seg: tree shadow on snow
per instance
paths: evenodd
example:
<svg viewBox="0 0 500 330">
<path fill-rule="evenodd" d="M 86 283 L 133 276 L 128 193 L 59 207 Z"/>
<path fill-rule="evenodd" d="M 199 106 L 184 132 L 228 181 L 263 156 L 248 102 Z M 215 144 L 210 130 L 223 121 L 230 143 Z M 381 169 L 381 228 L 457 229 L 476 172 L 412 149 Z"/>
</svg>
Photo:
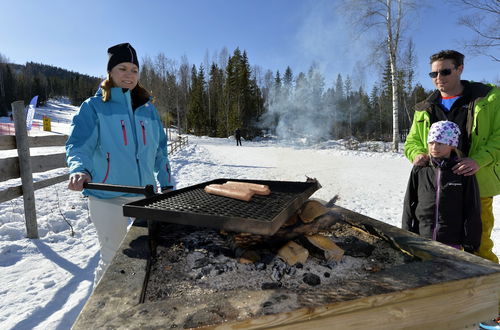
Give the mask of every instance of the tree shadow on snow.
<svg viewBox="0 0 500 330">
<path fill-rule="evenodd" d="M 20 330 L 33 328 L 49 318 L 55 312 L 60 311 L 62 307 L 76 290 L 81 282 L 86 281 L 90 281 L 87 291 L 80 301 L 70 310 L 65 313 L 56 329 L 70 329 L 91 293 L 93 289 L 94 271 L 99 261 L 100 257 L 99 251 L 93 256 L 89 260 L 85 268 L 81 268 L 62 257 L 53 251 L 50 247 L 36 238 L 33 242 L 44 256 L 49 260 L 53 262 L 58 266 L 70 273 L 72 277 L 65 286 L 61 287 L 44 307 L 37 309 L 27 318 L 15 325 L 12 329 Z"/>
</svg>

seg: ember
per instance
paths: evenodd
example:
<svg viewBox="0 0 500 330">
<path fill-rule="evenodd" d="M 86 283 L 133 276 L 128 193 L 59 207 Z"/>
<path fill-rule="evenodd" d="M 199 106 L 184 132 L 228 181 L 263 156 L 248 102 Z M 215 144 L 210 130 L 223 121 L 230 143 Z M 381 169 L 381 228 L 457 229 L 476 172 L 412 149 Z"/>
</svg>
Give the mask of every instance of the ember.
<svg viewBox="0 0 500 330">
<path fill-rule="evenodd" d="M 312 252 L 303 263 L 289 264 L 278 255 L 278 250 L 283 245 L 272 241 L 272 237 L 267 241 L 259 241 L 244 253 L 252 252 L 255 262 L 243 261 L 234 245 L 234 233 L 222 233 L 216 230 L 171 224 L 162 225 L 159 233 L 156 259 L 152 263 L 146 294 L 146 301 L 156 301 L 169 298 L 238 289 L 263 290 L 280 288 L 298 290 L 321 286 L 329 287 L 342 285 L 344 281 L 366 278 L 370 273 L 406 263 L 412 260 L 380 238 L 355 229 L 345 224 L 337 223 L 329 230 L 322 233 L 345 250 L 345 255 L 338 261 L 325 259 L 323 255 Z"/>
</svg>

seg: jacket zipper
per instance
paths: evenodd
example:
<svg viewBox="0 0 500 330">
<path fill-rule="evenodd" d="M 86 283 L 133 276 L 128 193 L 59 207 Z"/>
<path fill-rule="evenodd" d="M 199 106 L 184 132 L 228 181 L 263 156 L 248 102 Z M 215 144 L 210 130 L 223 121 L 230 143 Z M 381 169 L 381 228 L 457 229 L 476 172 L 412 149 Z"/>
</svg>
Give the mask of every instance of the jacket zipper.
<svg viewBox="0 0 500 330">
<path fill-rule="evenodd" d="M 441 192 L 441 168 L 439 167 L 437 168 L 436 179 L 436 196 L 435 217 L 435 224 L 433 232 L 433 240 L 437 240 L 437 234 L 439 227 L 439 204 Z"/>
<path fill-rule="evenodd" d="M 108 177 L 110 169 L 110 155 L 108 151 L 106 154 L 107 166 L 106 173 L 104 179 L 103 178 L 102 183 L 105 183 Z"/>
<path fill-rule="evenodd" d="M 140 121 L 140 124 L 142 129 L 142 133 L 143 141 L 144 145 L 146 145 L 146 137 L 145 126 L 143 121 Z"/>
<path fill-rule="evenodd" d="M 123 120 L 121 120 L 122 132 L 123 133 L 124 145 L 127 145 L 127 136 L 126 132 L 125 121 Z"/>
</svg>

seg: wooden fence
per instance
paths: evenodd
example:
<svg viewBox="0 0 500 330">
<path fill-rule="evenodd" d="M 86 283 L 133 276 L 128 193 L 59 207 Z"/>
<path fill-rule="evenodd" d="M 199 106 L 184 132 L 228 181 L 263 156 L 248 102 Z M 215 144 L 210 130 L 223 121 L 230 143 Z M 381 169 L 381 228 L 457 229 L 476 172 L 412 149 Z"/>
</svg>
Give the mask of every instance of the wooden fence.
<svg viewBox="0 0 500 330">
<path fill-rule="evenodd" d="M 188 137 L 186 136 L 180 136 L 180 134 L 176 140 L 172 140 L 169 144 L 168 142 L 169 151 L 169 155 L 173 154 L 175 152 L 178 150 L 182 149 L 183 147 L 188 145 Z"/>
<path fill-rule="evenodd" d="M 17 101 L 12 103 L 16 135 L 0 135 L 0 150 L 8 150 L 17 149 L 18 153 L 18 157 L 0 158 L 0 182 L 12 179 L 21 178 L 21 185 L 8 188 L 0 191 L 0 203 L 5 202 L 18 197 L 23 196 L 26 225 L 28 238 L 38 238 L 38 228 L 36 220 L 36 213 L 34 191 L 43 188 L 68 180 L 69 174 L 64 174 L 34 183 L 32 174 L 43 172 L 54 169 L 66 167 L 66 152 L 54 154 L 35 156 L 30 156 L 30 148 L 39 147 L 65 146 L 68 136 L 64 135 L 53 135 L 29 137 L 26 130 L 24 110 L 24 101 Z M 188 140 L 187 136 L 179 136 L 178 139 L 171 141 L 167 146 L 169 155 L 180 149 L 188 144 Z"/>
</svg>

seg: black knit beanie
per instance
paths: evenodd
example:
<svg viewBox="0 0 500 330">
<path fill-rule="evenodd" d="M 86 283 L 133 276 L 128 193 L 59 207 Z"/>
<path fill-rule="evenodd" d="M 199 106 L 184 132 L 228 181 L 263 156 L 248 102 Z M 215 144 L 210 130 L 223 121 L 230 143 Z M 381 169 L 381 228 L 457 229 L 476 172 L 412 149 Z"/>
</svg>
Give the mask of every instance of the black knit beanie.
<svg viewBox="0 0 500 330">
<path fill-rule="evenodd" d="M 126 62 L 134 63 L 139 69 L 139 64 L 136 52 L 134 48 L 128 43 L 122 43 L 108 48 L 108 58 L 109 56 L 107 67 L 107 71 L 110 72 L 113 67 L 121 63 Z"/>
</svg>

